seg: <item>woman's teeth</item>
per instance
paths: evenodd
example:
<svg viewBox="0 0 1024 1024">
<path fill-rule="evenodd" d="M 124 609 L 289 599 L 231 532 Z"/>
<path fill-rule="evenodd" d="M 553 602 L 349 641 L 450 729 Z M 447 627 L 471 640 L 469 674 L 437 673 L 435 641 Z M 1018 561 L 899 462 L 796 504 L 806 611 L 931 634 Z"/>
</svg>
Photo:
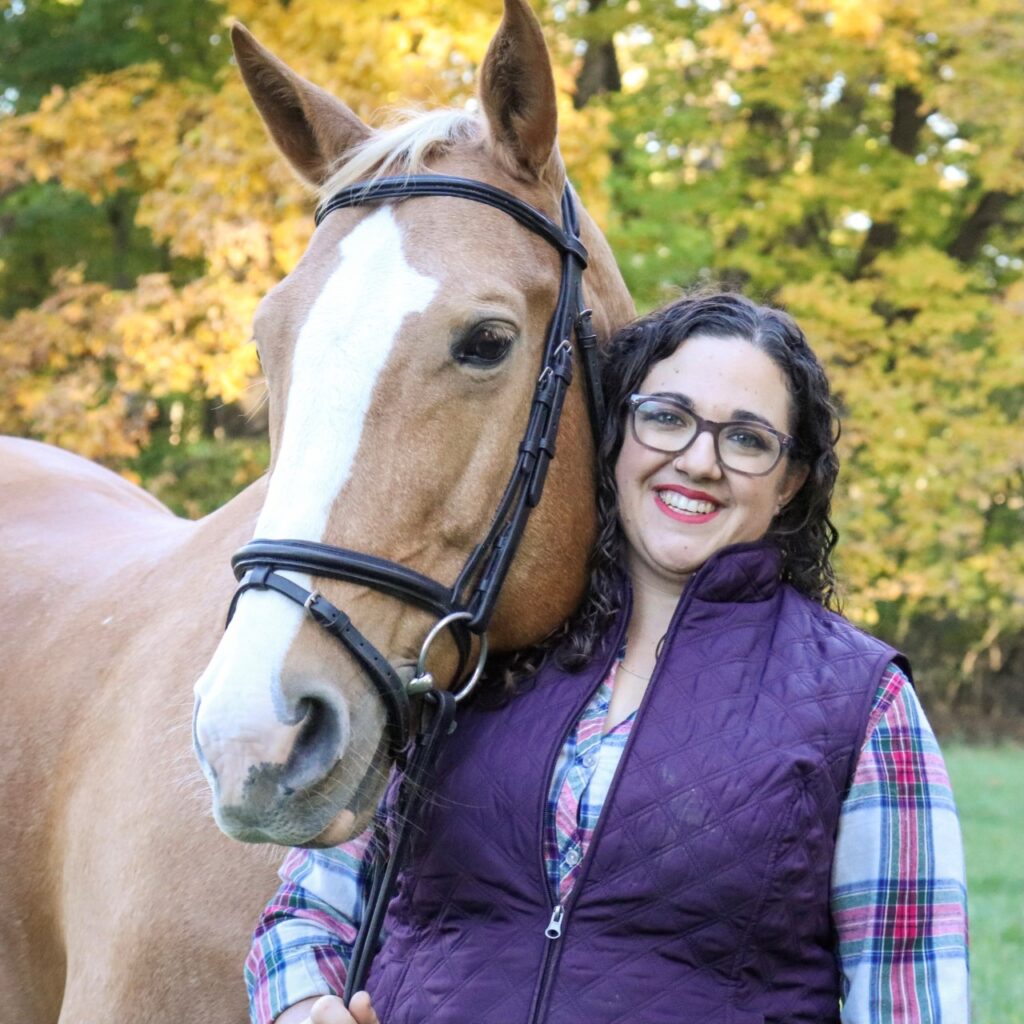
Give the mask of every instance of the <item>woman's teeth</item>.
<svg viewBox="0 0 1024 1024">
<path fill-rule="evenodd" d="M 707 501 L 692 499 L 674 491 L 658 491 L 658 496 L 663 503 L 674 510 L 690 514 L 708 514 L 716 510 L 715 503 Z"/>
</svg>

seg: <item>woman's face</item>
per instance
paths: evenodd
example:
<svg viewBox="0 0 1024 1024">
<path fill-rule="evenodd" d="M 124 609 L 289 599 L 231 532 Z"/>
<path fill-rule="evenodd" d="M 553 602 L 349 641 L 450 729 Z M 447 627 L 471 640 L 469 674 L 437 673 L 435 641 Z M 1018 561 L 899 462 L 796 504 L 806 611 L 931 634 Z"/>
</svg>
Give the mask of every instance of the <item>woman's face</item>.
<svg viewBox="0 0 1024 1024">
<path fill-rule="evenodd" d="M 627 427 L 615 472 L 619 503 L 619 516 L 628 545 L 628 568 L 635 583 L 680 589 L 689 577 L 716 552 L 731 544 L 758 540 L 765 535 L 774 516 L 797 492 L 807 475 L 807 467 L 783 457 L 768 475 L 747 477 L 718 465 L 712 434 L 703 431 L 683 454 L 673 456 L 641 447 Z M 680 396 L 703 418 L 716 421 L 760 419 L 784 435 L 792 431 L 792 407 L 785 376 L 768 355 L 741 337 L 723 338 L 696 334 L 684 341 L 674 353 L 651 368 L 641 386 L 642 393 L 667 393 Z"/>
</svg>

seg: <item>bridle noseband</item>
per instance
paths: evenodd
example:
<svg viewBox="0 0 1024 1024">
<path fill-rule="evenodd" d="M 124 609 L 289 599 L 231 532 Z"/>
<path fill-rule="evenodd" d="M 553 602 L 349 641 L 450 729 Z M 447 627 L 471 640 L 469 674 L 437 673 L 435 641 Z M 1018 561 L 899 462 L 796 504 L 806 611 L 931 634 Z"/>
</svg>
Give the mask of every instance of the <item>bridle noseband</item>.
<svg viewBox="0 0 1024 1024">
<path fill-rule="evenodd" d="M 481 203 L 502 211 L 555 247 L 561 255 L 561 279 L 555 309 L 550 321 L 525 433 L 520 443 L 516 462 L 485 537 L 473 550 L 451 588 L 398 563 L 372 555 L 310 541 L 255 539 L 235 553 L 230 563 L 239 582 L 228 613 L 229 623 L 241 594 L 252 588 L 272 590 L 303 606 L 314 621 L 343 644 L 373 684 L 386 707 L 390 753 L 402 765 L 413 728 L 411 699 L 433 688 L 433 680 L 425 670 L 426 649 L 444 625 L 453 635 L 459 652 L 458 680 L 467 668 L 473 634 L 481 639 L 481 655 L 470 679 L 454 699 L 463 699 L 480 676 L 486 651 L 485 633 L 532 508 L 539 503 L 550 461 L 554 456 L 560 416 L 573 371 L 573 335 L 577 343 L 587 382 L 590 416 L 595 438 L 605 415 L 597 365 L 596 339 L 590 323 L 590 310 L 583 307 L 581 278 L 589 257 L 579 238 L 578 216 L 571 187 L 566 183 L 561 202 L 563 227 L 510 193 L 481 182 L 441 174 L 386 178 L 346 187 L 324 202 L 315 213 L 317 226 L 335 210 L 381 202 L 431 196 L 453 197 Z M 282 575 L 284 570 L 346 581 L 378 590 L 431 613 L 440 620 L 421 650 L 417 674 L 405 683 L 388 661 L 340 610 L 315 590 L 310 591 Z"/>
<path fill-rule="evenodd" d="M 386 707 L 389 751 L 404 772 L 394 817 L 397 824 L 386 863 L 387 825 L 378 818 L 374 842 L 374 863 L 362 924 L 354 946 L 345 989 L 345 1005 L 365 982 L 408 841 L 415 800 L 422 794 L 441 740 L 454 726 L 455 704 L 469 693 L 481 676 L 487 653 L 486 630 L 532 509 L 539 503 L 555 445 L 564 399 L 572 379 L 574 334 L 586 378 L 593 438 L 599 438 L 605 415 L 590 311 L 582 303 L 582 274 L 589 258 L 580 240 L 577 211 L 568 182 L 561 198 L 562 227 L 522 200 L 489 184 L 451 176 L 421 175 L 381 179 L 345 188 L 326 201 L 316 212 L 316 225 L 336 209 L 425 196 L 455 197 L 484 204 L 502 211 L 555 247 L 561 255 L 560 289 L 550 322 L 526 427 L 514 468 L 484 538 L 473 550 L 451 588 L 400 564 L 364 553 L 308 541 L 255 539 L 234 554 L 231 565 L 239 582 L 228 613 L 229 623 L 241 594 L 252 588 L 272 590 L 303 606 L 314 621 L 342 643 L 370 679 Z M 414 677 L 405 684 L 383 654 L 354 626 L 348 616 L 315 590 L 308 590 L 280 573 L 289 571 L 346 581 L 373 588 L 439 617 L 422 644 Z M 425 662 L 430 645 L 445 628 L 453 634 L 460 655 L 455 680 L 465 671 L 473 634 L 480 639 L 477 666 L 458 694 L 436 688 Z M 408 758 L 413 724 L 412 700 L 419 697 L 424 703 L 413 755 Z"/>
</svg>

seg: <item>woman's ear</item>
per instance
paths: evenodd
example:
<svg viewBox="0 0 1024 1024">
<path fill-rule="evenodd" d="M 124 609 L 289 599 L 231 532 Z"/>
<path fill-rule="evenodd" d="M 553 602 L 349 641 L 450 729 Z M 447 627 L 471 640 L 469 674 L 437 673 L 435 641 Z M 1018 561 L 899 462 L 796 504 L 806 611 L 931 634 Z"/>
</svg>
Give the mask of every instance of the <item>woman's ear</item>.
<svg viewBox="0 0 1024 1024">
<path fill-rule="evenodd" d="M 778 498 L 776 514 L 780 514 L 789 503 L 798 493 L 808 478 L 810 471 L 810 466 L 802 462 L 791 462 L 788 466 L 784 476 Z"/>
</svg>

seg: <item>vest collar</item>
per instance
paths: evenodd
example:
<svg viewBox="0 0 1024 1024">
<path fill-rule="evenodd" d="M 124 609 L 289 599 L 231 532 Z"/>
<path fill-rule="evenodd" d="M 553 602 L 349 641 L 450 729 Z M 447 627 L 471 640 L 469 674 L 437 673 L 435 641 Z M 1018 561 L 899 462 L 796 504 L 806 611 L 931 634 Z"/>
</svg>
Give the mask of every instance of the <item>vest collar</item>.
<svg viewBox="0 0 1024 1024">
<path fill-rule="evenodd" d="M 773 542 L 764 539 L 754 542 L 734 544 L 717 552 L 692 576 L 683 593 L 692 600 L 714 603 L 742 603 L 766 600 L 775 595 L 781 583 L 781 553 Z"/>
</svg>

